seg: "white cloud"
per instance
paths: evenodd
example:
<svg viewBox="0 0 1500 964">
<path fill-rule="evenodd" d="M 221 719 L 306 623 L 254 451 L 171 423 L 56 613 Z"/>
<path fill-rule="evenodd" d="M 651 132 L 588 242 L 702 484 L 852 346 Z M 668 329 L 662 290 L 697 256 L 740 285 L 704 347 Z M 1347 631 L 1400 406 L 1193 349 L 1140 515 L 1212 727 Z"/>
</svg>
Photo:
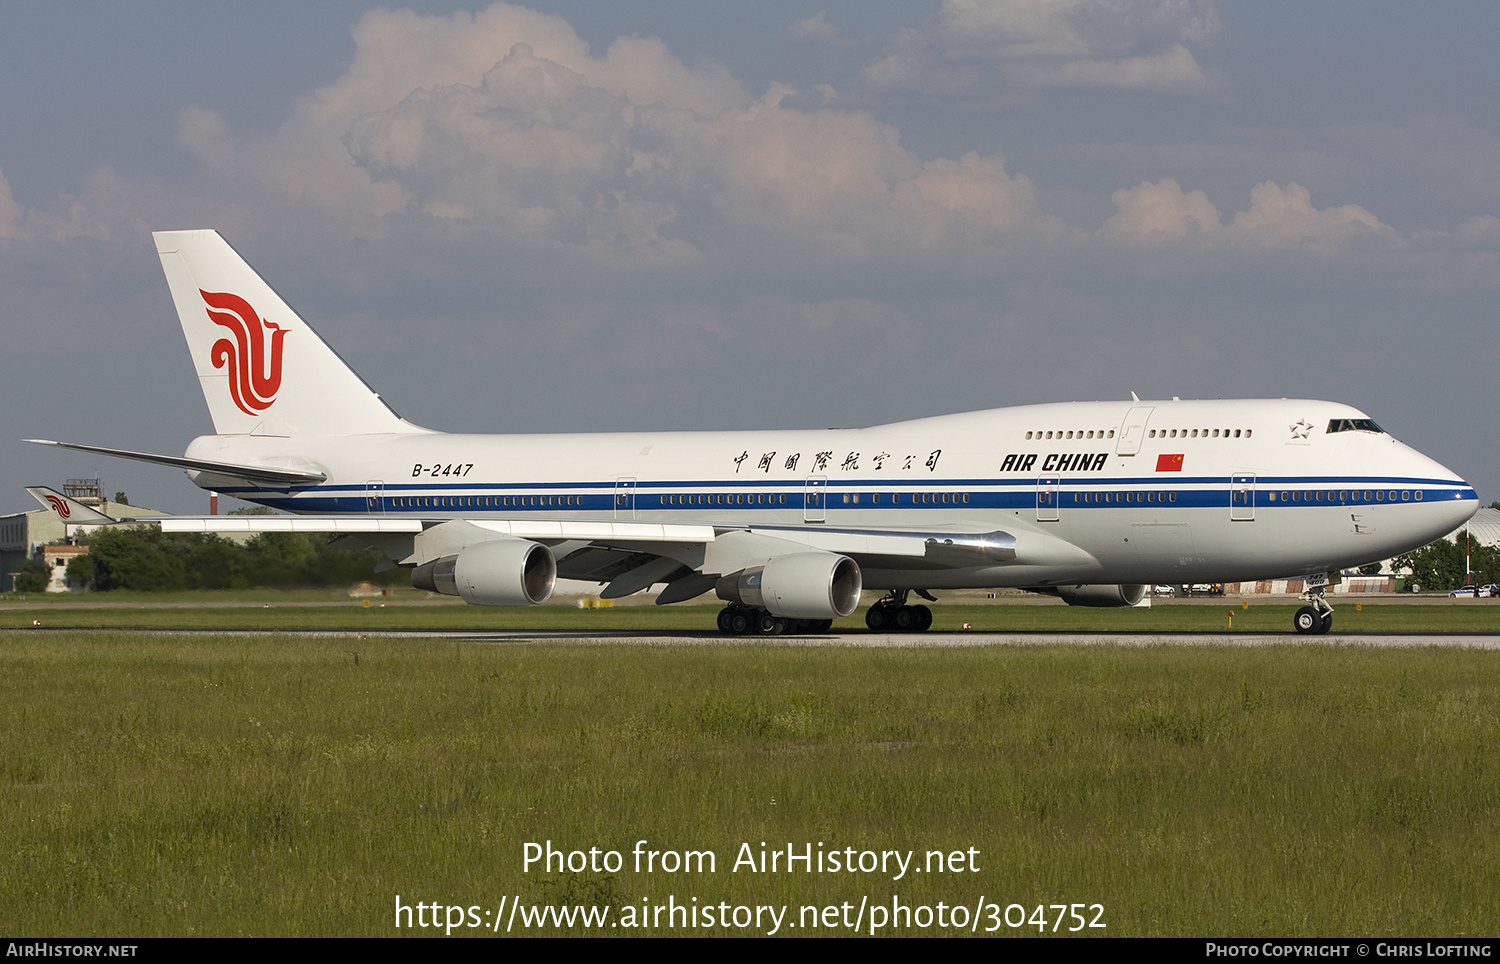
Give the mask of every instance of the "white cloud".
<svg viewBox="0 0 1500 964">
<path fill-rule="evenodd" d="M 1105 223 L 1106 233 L 1118 238 L 1143 242 L 1176 241 L 1187 235 L 1221 228 L 1219 213 L 1200 189 L 1186 194 L 1175 180 L 1169 178 L 1155 183 L 1143 183 L 1135 188 L 1114 191 L 1112 198 L 1118 212 Z"/>
<path fill-rule="evenodd" d="M 497 4 L 479 13 L 459 12 L 449 16 L 421 16 L 409 10 L 373 10 L 354 27 L 355 56 L 348 70 L 338 80 L 300 100 L 290 118 L 270 135 L 237 136 L 213 113 L 199 108 L 183 111 L 178 142 L 202 163 L 205 174 L 228 190 L 262 190 L 299 206 L 309 205 L 361 225 L 355 234 L 375 230 L 367 221 L 400 212 L 409 202 L 398 179 L 371 175 L 400 169 L 402 134 L 412 150 L 424 126 L 461 142 L 464 91 L 487 93 L 486 78 L 518 43 L 526 45 L 536 59 L 588 78 L 589 84 L 636 104 L 660 103 L 680 109 L 713 112 L 742 101 L 745 96 L 727 70 L 712 64 L 689 68 L 670 55 L 656 38 L 620 38 L 597 58 L 566 21 L 515 6 Z M 361 128 L 368 139 L 372 115 L 389 117 L 391 126 L 374 166 L 357 165 L 344 141 Z M 422 116 L 422 106 L 449 111 L 446 117 Z M 440 199 L 432 209 L 453 210 Z M 588 131 L 573 140 L 580 146 Z"/>
<path fill-rule="evenodd" d="M 609 74 L 594 62 L 558 63 L 519 43 L 474 85 L 460 83 L 415 91 L 387 110 L 369 112 L 353 121 L 344 142 L 356 162 L 425 213 L 618 264 L 681 264 L 700 258 L 702 239 L 728 235 L 794 249 L 799 256 L 850 264 L 901 251 L 939 252 L 962 244 L 965 258 L 1024 227 L 1052 236 L 1061 226 L 1040 214 L 1029 181 L 1008 175 L 999 157 L 924 161 L 901 146 L 898 131 L 865 113 L 842 110 L 802 110 L 784 105 L 792 89 L 778 86 L 751 103 L 638 100 L 632 89 L 656 93 L 679 82 L 684 68 L 656 43 L 632 47 L 632 85 L 614 90 L 597 82 L 590 72 Z"/>
<path fill-rule="evenodd" d="M 1213 37 L 1221 28 L 1209 0 L 947 0 L 937 14 L 922 27 L 903 31 L 892 40 L 887 53 L 866 66 L 862 75 L 867 86 L 879 92 L 988 100 L 1001 99 L 1023 90 L 1054 88 L 1095 88 L 1200 93 L 1218 85 L 1197 62 L 1189 47 Z"/>
<path fill-rule="evenodd" d="M 1236 214 L 1229 227 L 1230 232 L 1242 235 L 1257 246 L 1265 248 L 1293 248 L 1328 253 L 1362 243 L 1398 246 L 1401 241 L 1400 234 L 1362 207 L 1351 205 L 1320 209 L 1314 207 L 1308 190 L 1293 182 L 1284 188 L 1268 181 L 1256 185 L 1251 192 L 1251 208 Z"/>
<path fill-rule="evenodd" d="M 1203 191 L 1184 192 L 1176 180 L 1166 179 L 1114 192 L 1112 199 L 1118 211 L 1105 224 L 1101 236 L 1120 244 L 1154 247 L 1185 245 L 1186 252 L 1205 247 L 1217 250 L 1296 250 L 1331 255 L 1356 247 L 1373 245 L 1391 250 L 1403 244 L 1400 234 L 1360 206 L 1348 205 L 1319 209 L 1314 206 L 1308 189 L 1292 182 L 1284 188 L 1268 180 L 1252 188 L 1250 208 L 1236 213 L 1226 225 Z"/>
</svg>

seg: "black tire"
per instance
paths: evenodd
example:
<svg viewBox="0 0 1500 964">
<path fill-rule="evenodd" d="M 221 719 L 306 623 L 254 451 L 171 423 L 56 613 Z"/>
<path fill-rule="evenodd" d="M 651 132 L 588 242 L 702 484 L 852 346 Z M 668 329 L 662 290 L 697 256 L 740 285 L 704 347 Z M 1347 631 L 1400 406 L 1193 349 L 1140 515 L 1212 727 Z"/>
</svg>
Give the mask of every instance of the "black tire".
<svg viewBox="0 0 1500 964">
<path fill-rule="evenodd" d="M 785 631 L 787 625 L 785 620 L 768 612 L 762 612 L 755 623 L 755 631 L 761 635 L 778 635 Z"/>
<path fill-rule="evenodd" d="M 920 604 L 912 608 L 918 620 L 914 628 L 916 632 L 926 632 L 931 628 L 933 621 L 933 614 L 929 607 Z"/>
<path fill-rule="evenodd" d="M 876 604 L 867 611 L 865 622 L 870 630 L 876 632 L 888 631 L 890 627 L 889 611 L 884 607 Z"/>
<path fill-rule="evenodd" d="M 727 635 L 732 633 L 729 620 L 730 620 L 731 611 L 727 606 L 718 613 L 717 622 L 718 628 L 720 632 Z"/>
<path fill-rule="evenodd" d="M 736 610 L 730 613 L 728 620 L 730 634 L 738 636 L 746 635 L 752 629 L 752 622 L 748 613 Z"/>
<path fill-rule="evenodd" d="M 1325 634 L 1329 632 L 1331 628 L 1333 620 L 1333 614 L 1331 612 L 1321 614 L 1321 618 L 1319 628 L 1315 631 L 1319 634 Z"/>
<path fill-rule="evenodd" d="M 893 621 L 895 630 L 899 632 L 909 632 L 916 631 L 918 619 L 911 606 L 902 606 L 895 611 Z"/>
<path fill-rule="evenodd" d="M 1300 634 L 1312 634 L 1320 631 L 1320 627 L 1324 621 L 1320 613 L 1311 606 L 1305 606 L 1298 609 L 1294 616 L 1294 629 Z"/>
</svg>

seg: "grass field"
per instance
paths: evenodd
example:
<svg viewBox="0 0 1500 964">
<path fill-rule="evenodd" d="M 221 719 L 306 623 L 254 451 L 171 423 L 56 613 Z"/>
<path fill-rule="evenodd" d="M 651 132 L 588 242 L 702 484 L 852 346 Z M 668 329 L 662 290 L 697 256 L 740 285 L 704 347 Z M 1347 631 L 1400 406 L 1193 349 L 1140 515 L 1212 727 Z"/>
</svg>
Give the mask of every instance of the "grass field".
<svg viewBox="0 0 1500 964">
<path fill-rule="evenodd" d="M 616 923 L 664 903 L 790 907 L 780 933 L 807 934 L 802 906 L 844 905 L 965 906 L 983 933 L 1007 905 L 1100 904 L 1105 935 L 1493 935 L 1499 898 L 1500 654 L 1456 648 L 1378 649 L 1344 646 L 996 647 L 888 650 L 715 644 L 668 646 L 485 645 L 446 640 L 0 631 L 0 837 L 8 842 L 0 874 L 6 930 L 31 935 L 432 935 L 430 928 L 396 929 L 396 901 L 475 907 L 486 927 L 501 901 L 610 905 Z M 757 853 L 765 848 L 966 853 L 965 870 L 946 873 L 760 873 L 731 869 L 743 843 Z M 522 870 L 523 844 L 549 840 L 559 849 L 619 851 L 621 871 Z M 651 849 L 713 851 L 715 873 L 635 872 L 630 851 L 643 838 Z M 1079 613 L 1050 607 L 972 607 L 1006 622 Z M 763 933 L 769 926 L 633 929 L 606 933 Z M 635 618 L 624 608 L 609 613 L 528 611 L 540 621 Z M 1228 607 L 1163 607 L 1124 615 L 1167 616 L 1175 608 L 1225 618 Z M 255 609 L 181 611 L 238 624 Z M 337 622 L 391 613 L 339 603 Z M 953 933 L 935 923 L 885 933 Z M 92 610 L 50 607 L 71 620 Z M 584 933 L 548 925 L 527 933 Z"/>
</svg>

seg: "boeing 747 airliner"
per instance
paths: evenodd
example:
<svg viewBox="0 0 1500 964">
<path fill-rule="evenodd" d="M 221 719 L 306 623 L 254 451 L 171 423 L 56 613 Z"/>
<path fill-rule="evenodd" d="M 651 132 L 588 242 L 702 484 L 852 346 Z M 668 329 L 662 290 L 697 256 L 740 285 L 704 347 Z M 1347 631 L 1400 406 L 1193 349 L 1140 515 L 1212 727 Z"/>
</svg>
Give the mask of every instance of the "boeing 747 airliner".
<svg viewBox="0 0 1500 964">
<path fill-rule="evenodd" d="M 941 416 L 855 430 L 519 435 L 446 434 L 400 419 L 214 230 L 157 232 L 156 244 L 216 431 L 195 439 L 182 458 L 42 440 L 32 441 L 183 468 L 196 484 L 293 515 L 147 519 L 173 531 L 314 531 L 350 533 L 411 571 L 414 585 L 483 605 L 525 605 L 546 602 L 558 577 L 598 582 L 610 599 L 661 585 L 658 603 L 681 602 L 713 591 L 724 603 L 718 627 L 731 634 L 819 630 L 856 611 L 862 589 L 887 591 L 865 616 L 871 629 L 920 631 L 931 625 L 931 610 L 908 599 L 944 589 L 1016 587 L 1055 594 L 1074 605 L 1133 605 L 1152 583 L 1186 584 L 1303 576 L 1310 588 L 1294 622 L 1299 633 L 1328 631 L 1327 573 L 1417 548 L 1458 527 L 1477 510 L 1476 491 L 1455 473 L 1389 436 L 1368 415 L 1345 404 L 1307 400 L 1136 401 L 1047 404 Z M 36 490 L 43 503 L 68 508 L 57 494 Z"/>
</svg>

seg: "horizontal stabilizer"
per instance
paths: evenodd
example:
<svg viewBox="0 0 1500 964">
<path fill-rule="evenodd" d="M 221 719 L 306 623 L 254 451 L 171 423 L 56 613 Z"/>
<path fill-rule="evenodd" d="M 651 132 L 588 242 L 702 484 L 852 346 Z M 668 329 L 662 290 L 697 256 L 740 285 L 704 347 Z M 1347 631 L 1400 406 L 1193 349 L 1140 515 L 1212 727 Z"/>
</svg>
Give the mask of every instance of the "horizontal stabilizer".
<svg viewBox="0 0 1500 964">
<path fill-rule="evenodd" d="M 187 471 L 206 472 L 243 480 L 255 485 L 284 486 L 312 485 L 326 481 L 326 474 L 265 466 L 243 465 L 146 453 L 40 439 L 24 439 L 32 443 L 181 468 Z"/>
</svg>

